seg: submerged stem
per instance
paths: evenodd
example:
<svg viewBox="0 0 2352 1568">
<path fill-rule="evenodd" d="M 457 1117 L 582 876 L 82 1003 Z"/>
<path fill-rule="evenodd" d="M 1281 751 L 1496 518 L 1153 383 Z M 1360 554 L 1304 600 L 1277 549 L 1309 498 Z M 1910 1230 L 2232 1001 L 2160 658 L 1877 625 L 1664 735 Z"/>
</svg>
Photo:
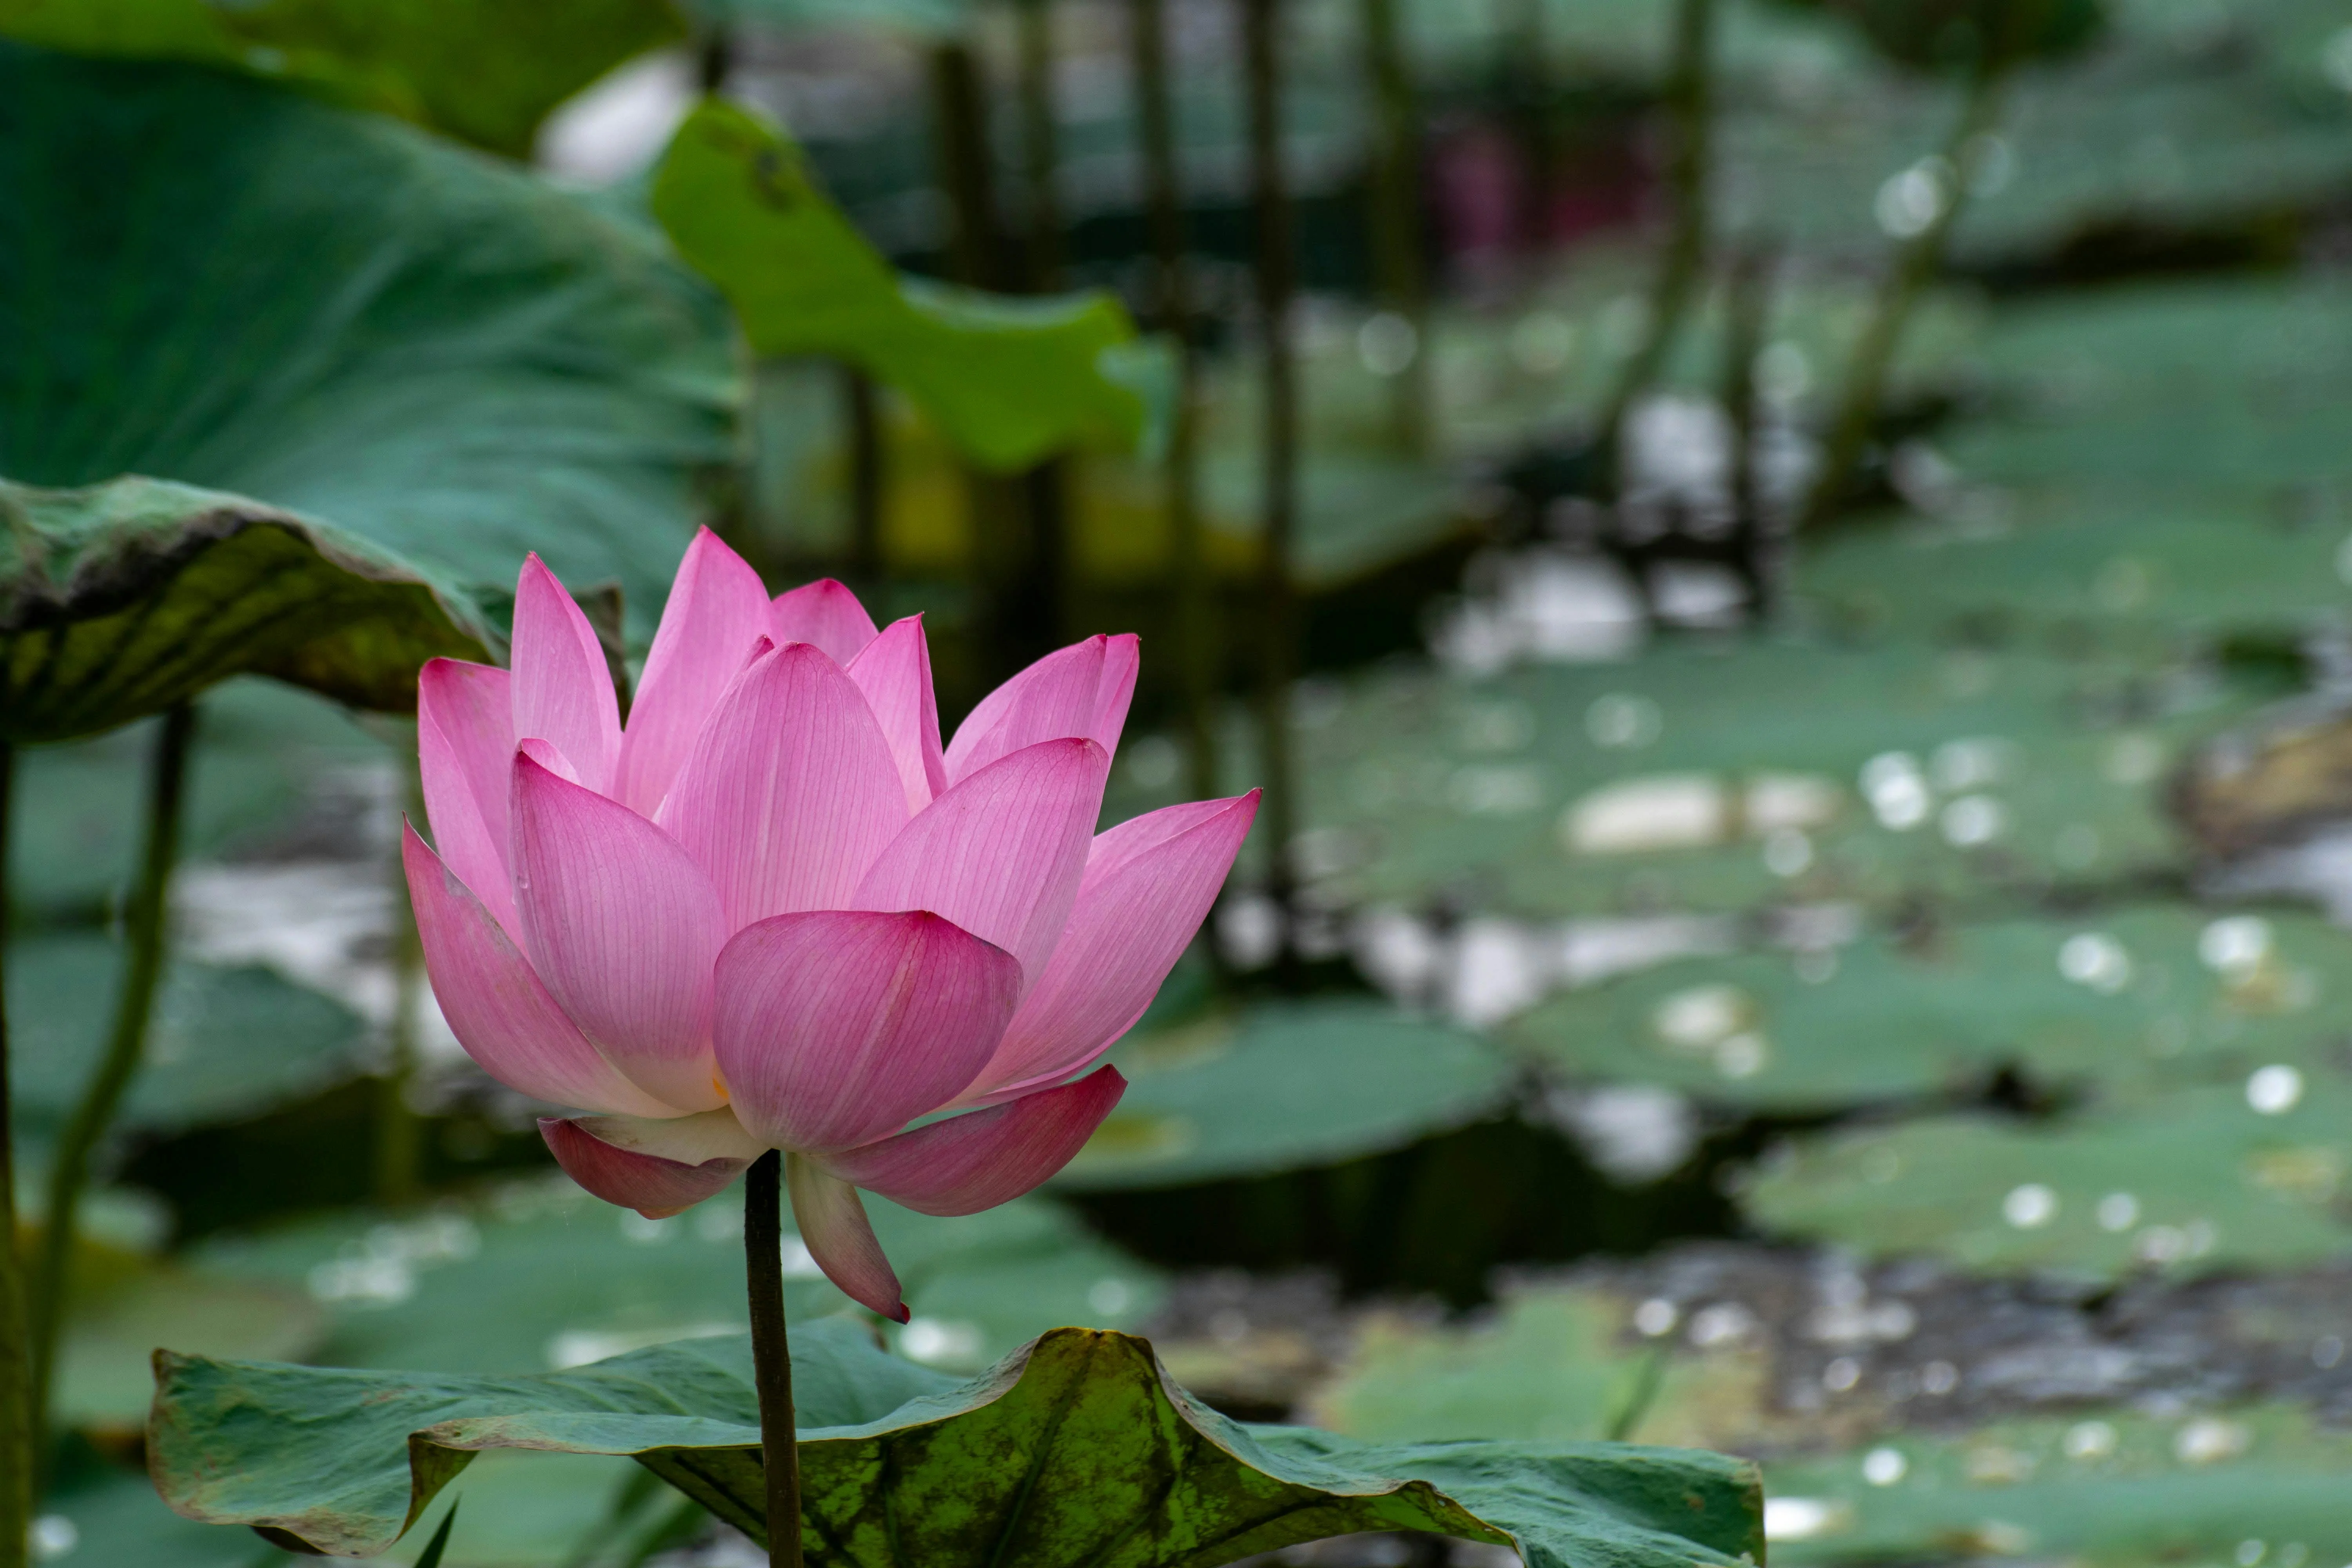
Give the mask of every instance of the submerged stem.
<svg viewBox="0 0 2352 1568">
<path fill-rule="evenodd" d="M 5 979 L 0 981 L 0 1568 L 26 1568 L 34 1500 L 35 1435 L 23 1268 L 18 1243 L 14 1184 Z M 15 764 L 15 747 L 0 741 L 0 954 L 5 954 L 7 922 L 7 867 Z"/>
<path fill-rule="evenodd" d="M 29 1294 L 32 1405 L 37 1432 L 48 1407 L 79 1203 L 88 1180 L 89 1163 L 142 1061 L 162 970 L 167 930 L 169 883 L 177 855 L 187 762 L 194 727 L 194 710 L 184 704 L 164 715 L 151 763 L 142 861 L 126 914 L 125 974 L 106 1052 L 60 1138 L 53 1159 L 38 1264 L 32 1277 Z"/>
<path fill-rule="evenodd" d="M 751 1164 L 746 1177 L 744 1229 L 748 1293 L 762 1445 L 771 1568 L 802 1568 L 801 1505 L 792 1376 L 783 1300 L 781 1249 L 782 1154 L 771 1149 Z"/>
</svg>

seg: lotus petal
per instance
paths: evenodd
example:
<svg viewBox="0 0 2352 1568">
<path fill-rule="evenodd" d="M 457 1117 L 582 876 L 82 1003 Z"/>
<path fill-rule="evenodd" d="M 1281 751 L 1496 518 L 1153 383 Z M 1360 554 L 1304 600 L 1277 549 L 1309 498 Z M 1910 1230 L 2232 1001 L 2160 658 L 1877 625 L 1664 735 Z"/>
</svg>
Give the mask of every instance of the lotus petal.
<svg viewBox="0 0 2352 1568">
<path fill-rule="evenodd" d="M 948 778 L 956 784 L 1006 754 L 1050 740 L 1077 736 L 1095 740 L 1108 752 L 1115 751 L 1136 679 L 1139 643 L 1132 635 L 1096 637 L 1045 656 L 983 698 L 958 729 L 945 753 Z"/>
<path fill-rule="evenodd" d="M 420 776 L 427 817 L 444 859 L 509 934 L 517 931 L 508 854 L 511 758 L 515 752 L 509 671 L 445 658 L 429 660 L 419 673 L 417 712 Z"/>
<path fill-rule="evenodd" d="M 667 1217 L 718 1194 L 765 1150 L 746 1135 L 724 1108 L 697 1115 L 658 1121 L 620 1116 L 540 1120 L 541 1135 L 568 1175 L 591 1194 L 653 1218 Z"/>
<path fill-rule="evenodd" d="M 618 773 L 613 794 L 644 816 L 653 817 L 719 699 L 743 668 L 753 643 L 768 630 L 769 605 L 764 587 L 751 566 L 707 528 L 698 532 L 681 563 L 637 688 L 622 742 Z"/>
<path fill-rule="evenodd" d="M 845 1294 L 884 1317 L 904 1324 L 909 1318 L 899 1283 L 875 1236 L 855 1187 L 814 1165 L 804 1155 L 788 1154 L 785 1161 L 786 1181 L 797 1227 L 803 1242 L 824 1274 Z"/>
<path fill-rule="evenodd" d="M 962 1100 L 974 1103 L 1062 1079 L 1095 1059 L 1135 1025 L 1205 919 L 1255 819 L 1258 793 L 1239 798 L 1174 805 L 1123 823 L 1096 837 L 1066 930 L 1042 976 L 1028 993 L 995 1055 Z"/>
<path fill-rule="evenodd" d="M 884 1137 L 953 1099 L 990 1058 L 1017 1000 L 1021 973 L 1013 956 L 928 911 L 891 913 L 821 910 L 777 916 L 738 932 L 717 959 L 714 1037 L 719 1063 L 743 1125 L 771 1145 L 792 1150 L 841 1149 Z"/>
<path fill-rule="evenodd" d="M 469 1056 L 495 1079 L 525 1094 L 560 1105 L 648 1117 L 673 1115 L 676 1110 L 639 1089 L 607 1062 L 571 1021 L 484 905 L 416 834 L 404 824 L 403 858 L 427 972 L 445 1019 Z"/>
<path fill-rule="evenodd" d="M 905 788 L 908 815 L 919 812 L 947 787 L 929 659 L 920 616 L 898 620 L 877 637 L 846 667 L 846 673 L 866 697 L 890 747 Z"/>
<path fill-rule="evenodd" d="M 527 558 L 518 582 L 514 623 L 511 690 L 513 731 L 516 738 L 538 737 L 551 742 L 572 763 L 584 787 L 604 794 L 609 789 L 620 750 L 621 735 L 615 690 L 601 644 L 583 611 L 535 553 Z"/>
<path fill-rule="evenodd" d="M 1063 738 L 1011 753 L 952 786 L 892 839 L 858 887 L 849 907 L 878 910 L 929 910 L 1013 954 L 1029 984 L 1040 974 L 1066 925 L 1083 873 L 1089 834 L 1097 816 L 1108 768 L 1108 754 L 1091 740 Z"/>
<path fill-rule="evenodd" d="M 770 616 L 770 632 L 780 646 L 794 642 L 809 643 L 823 649 L 836 664 L 846 665 L 877 636 L 877 627 L 862 605 L 846 586 L 833 579 L 823 579 L 781 594 L 772 602 Z"/>
<path fill-rule="evenodd" d="M 684 1111 L 709 1110 L 726 1100 L 715 1079 L 709 1033 L 711 966 L 724 936 L 719 900 L 707 878 L 673 838 L 622 805 L 561 778 L 525 752 L 514 763 L 513 820 L 516 899 L 526 952 L 548 989 L 604 1056 L 646 1091 Z"/>
<path fill-rule="evenodd" d="M 968 1215 L 1001 1205 L 1031 1191 L 1066 1165 L 1118 1102 L 1127 1082 L 1115 1068 L 1105 1067 L 1073 1083 L 1028 1094 L 1007 1103 L 933 1122 L 858 1148 L 810 1156 L 842 1178 L 919 1212 L 939 1215 Z"/>
<path fill-rule="evenodd" d="M 793 642 L 758 658 L 727 689 L 656 818 L 695 860 L 719 892 L 730 932 L 775 914 L 845 907 L 863 875 L 907 822 L 905 788 L 888 742 L 860 689 L 814 645 Z"/>
</svg>

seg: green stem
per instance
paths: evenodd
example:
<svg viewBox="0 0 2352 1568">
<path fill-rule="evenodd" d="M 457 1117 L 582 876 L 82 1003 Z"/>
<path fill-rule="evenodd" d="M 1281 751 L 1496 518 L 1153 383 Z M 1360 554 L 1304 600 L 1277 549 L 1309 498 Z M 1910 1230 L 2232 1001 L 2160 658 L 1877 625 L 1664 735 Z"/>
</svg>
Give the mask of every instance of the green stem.
<svg viewBox="0 0 2352 1568">
<path fill-rule="evenodd" d="M 1205 799 L 1220 794 L 1214 708 L 1219 658 L 1198 491 L 1198 353 L 1193 331 L 1194 310 L 1167 55 L 1164 0 L 1132 0 L 1129 37 L 1142 156 L 1148 223 L 1153 257 L 1151 324 L 1173 342 L 1176 356 L 1175 398 L 1164 472 L 1164 502 L 1170 532 L 1175 646 L 1193 796 Z"/>
<path fill-rule="evenodd" d="M 1643 340 L 1621 367 L 1598 430 L 1596 451 L 1605 472 L 1614 476 L 1623 425 L 1634 402 L 1656 382 L 1704 278 L 1709 237 L 1709 208 L 1712 37 L 1716 0 L 1682 0 L 1676 13 L 1672 58 L 1663 95 L 1669 119 L 1671 147 L 1666 181 L 1673 205 L 1672 226 L 1654 279 Z"/>
<path fill-rule="evenodd" d="M 0 1568 L 26 1568 L 34 1501 L 32 1479 L 36 1466 L 36 1429 L 32 1394 L 26 1300 L 15 1195 L 5 972 L 7 924 L 7 868 L 16 763 L 14 746 L 0 741 Z"/>
<path fill-rule="evenodd" d="M 422 1127 L 410 1098 L 419 1057 L 423 963 L 421 940 L 409 901 L 405 877 L 396 838 L 389 871 L 392 898 L 394 1005 L 388 1023 L 386 1070 L 378 1084 L 375 1159 L 376 1201 L 384 1207 L 399 1207 L 415 1201 L 418 1187 Z M 405 806 L 411 819 L 424 816 L 415 746 L 403 748 Z"/>
<path fill-rule="evenodd" d="M 30 1308 L 34 1412 L 37 1423 L 45 1424 L 51 1395 L 79 1205 L 94 1155 L 142 1062 L 166 946 L 170 880 L 177 857 L 187 764 L 195 722 L 194 708 L 183 704 L 163 716 L 151 763 L 142 860 L 126 913 L 124 978 L 107 1048 L 59 1140 L 52 1165 L 38 1264 L 31 1280 Z"/>
<path fill-rule="evenodd" d="M 782 1277 L 782 1154 L 771 1149 L 751 1164 L 746 1176 L 744 1228 L 748 1296 L 761 1434 L 770 1568 L 803 1568 L 801 1504 L 795 1416 Z"/>
<path fill-rule="evenodd" d="M 1281 962 L 1286 970 L 1295 963 L 1290 931 L 1295 879 L 1289 848 L 1297 830 L 1288 700 L 1299 661 L 1299 628 L 1293 562 L 1297 527 L 1297 398 L 1291 332 L 1291 312 L 1296 274 L 1296 241 L 1283 157 L 1279 64 L 1280 0 L 1240 0 L 1248 104 L 1248 140 L 1255 237 L 1255 279 L 1262 353 L 1262 522 L 1259 562 L 1263 651 L 1258 708 L 1262 796 L 1259 823 L 1267 847 L 1268 889 L 1283 922 Z"/>
<path fill-rule="evenodd" d="M 887 572 L 883 529 L 883 508 L 885 476 L 882 426 L 876 388 L 868 375 L 845 364 L 840 368 L 845 423 L 848 440 L 852 539 L 851 569 L 859 591 L 870 598 L 877 592 Z"/>
<path fill-rule="evenodd" d="M 1942 156 L 1949 183 L 1938 212 L 1925 228 L 1904 242 L 1881 284 L 1872 314 L 1852 353 L 1839 404 L 1830 423 L 1822 463 L 1799 525 L 1809 530 L 1823 527 L 1843 505 L 1852 490 L 1855 473 L 1875 427 L 1885 386 L 1904 331 L 1921 295 L 1942 268 L 1951 230 L 1967 202 L 1968 184 L 1964 167 L 1970 144 L 1998 121 L 2011 65 L 2010 56 L 1997 53 L 1973 75 L 1962 109 L 1946 142 Z"/>
<path fill-rule="evenodd" d="M 1724 403 L 1733 433 L 1732 463 L 1729 489 L 1733 520 L 1732 543 L 1737 554 L 1735 565 L 1748 588 L 1750 614 L 1760 620 L 1771 610 L 1771 585 L 1759 485 L 1758 445 L 1761 430 L 1758 417 L 1754 367 L 1763 342 L 1769 311 L 1773 258 L 1770 248 L 1759 243 L 1745 246 L 1738 252 L 1727 274 Z"/>
<path fill-rule="evenodd" d="M 1411 324 L 1416 350 L 1391 383 L 1391 440 L 1402 452 L 1418 454 L 1428 448 L 1430 431 L 1430 365 L 1432 358 L 1421 229 L 1419 107 L 1398 23 L 1397 0 L 1360 0 L 1366 72 L 1374 100 L 1371 221 L 1375 293 L 1381 306 Z"/>
<path fill-rule="evenodd" d="M 1063 220 L 1058 194 L 1058 135 L 1054 97 L 1054 42 L 1052 0 L 1019 0 L 1017 6 L 1018 58 L 1017 95 L 1022 132 L 1027 224 L 1026 247 L 1026 281 L 1031 293 L 1048 293 L 1063 287 Z"/>
</svg>

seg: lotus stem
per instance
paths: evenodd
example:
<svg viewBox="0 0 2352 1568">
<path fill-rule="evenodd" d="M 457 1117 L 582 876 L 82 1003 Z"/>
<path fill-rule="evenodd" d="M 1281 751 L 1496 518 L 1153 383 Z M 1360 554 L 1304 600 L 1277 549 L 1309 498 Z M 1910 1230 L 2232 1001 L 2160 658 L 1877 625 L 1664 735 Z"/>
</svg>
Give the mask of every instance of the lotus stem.
<svg viewBox="0 0 2352 1568">
<path fill-rule="evenodd" d="M 876 596 L 888 572 L 883 530 L 885 464 L 880 411 L 874 382 L 861 371 L 845 364 L 840 367 L 844 417 L 848 441 L 850 508 L 852 527 L 851 570 L 862 595 Z"/>
<path fill-rule="evenodd" d="M 1942 164 L 1949 183 L 1939 209 L 1924 228 L 1903 243 L 1881 284 L 1871 317 L 1852 353 L 1840 400 L 1828 429 L 1821 468 L 1808 497 L 1800 527 L 1815 530 L 1826 524 L 1845 501 L 1876 423 L 1885 387 L 1904 331 L 1921 295 L 1942 268 L 1951 231 L 1968 199 L 1967 166 L 1971 144 L 1999 121 L 2012 60 L 2006 53 L 1997 53 L 1974 73 L 1962 108 L 1943 149 Z"/>
<path fill-rule="evenodd" d="M 1666 180 L 1673 205 L 1672 226 L 1654 279 L 1643 342 L 1622 365 L 1597 433 L 1596 449 L 1603 472 L 1614 477 L 1623 425 L 1634 402 L 1657 380 L 1700 288 L 1709 247 L 1712 83 L 1711 69 L 1715 0 L 1682 0 L 1675 16 L 1672 58 L 1663 94 L 1672 132 Z"/>
<path fill-rule="evenodd" d="M 162 970 L 167 936 L 170 880 L 177 858 L 188 758 L 195 725 L 195 710 L 184 703 L 164 714 L 151 761 L 142 858 L 125 919 L 126 967 L 107 1049 L 61 1135 L 52 1163 L 40 1251 L 29 1294 L 34 1417 L 37 1433 L 45 1425 L 53 1384 L 79 1205 L 89 1176 L 90 1163 L 142 1062 Z"/>
<path fill-rule="evenodd" d="M 16 765 L 15 746 L 0 741 L 0 1568 L 26 1568 L 33 1515 L 36 1439 L 25 1285 L 15 1201 L 5 973 L 8 911 L 6 877 Z"/>
<path fill-rule="evenodd" d="M 1279 65 L 1280 0 L 1240 0 L 1248 103 L 1248 139 L 1255 237 L 1255 281 L 1262 348 L 1262 522 L 1259 561 L 1263 650 L 1259 699 L 1261 818 L 1267 857 L 1268 889 L 1282 922 L 1281 964 L 1291 968 L 1295 876 L 1289 848 L 1297 828 L 1288 700 L 1299 661 L 1299 631 L 1294 566 L 1297 523 L 1297 392 L 1290 327 L 1296 270 L 1296 240 L 1283 156 Z"/>
<path fill-rule="evenodd" d="M 1219 776 L 1215 724 L 1218 653 L 1198 493 L 1198 356 L 1193 339 L 1193 302 L 1168 61 L 1164 0 L 1132 0 L 1129 43 L 1141 146 L 1148 225 L 1153 258 L 1150 322 L 1172 342 L 1176 358 L 1174 405 L 1163 473 L 1164 507 L 1169 526 L 1175 647 L 1192 794 L 1201 799 L 1217 795 Z"/>
<path fill-rule="evenodd" d="M 764 1468 L 770 1568 L 803 1568 L 801 1500 L 792 1374 L 782 1289 L 782 1154 L 771 1149 L 751 1164 L 746 1175 L 744 1229 L 748 1293 Z"/>
<path fill-rule="evenodd" d="M 1375 295 L 1381 306 L 1408 323 L 1413 332 L 1413 352 L 1391 379 L 1391 438 L 1399 451 L 1418 455 L 1429 447 L 1431 347 L 1421 230 L 1421 138 L 1419 108 L 1399 24 L 1397 0 L 1361 0 L 1361 26 L 1366 73 L 1373 99 L 1374 121 L 1371 179 L 1371 220 Z"/>
</svg>

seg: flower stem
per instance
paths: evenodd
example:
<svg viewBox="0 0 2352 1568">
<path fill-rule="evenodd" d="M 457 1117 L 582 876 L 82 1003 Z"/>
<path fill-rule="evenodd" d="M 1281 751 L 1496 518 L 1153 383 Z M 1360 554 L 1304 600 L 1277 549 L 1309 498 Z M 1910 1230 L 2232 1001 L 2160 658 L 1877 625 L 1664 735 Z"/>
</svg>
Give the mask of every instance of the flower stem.
<svg viewBox="0 0 2352 1568">
<path fill-rule="evenodd" d="M 27 1327 L 14 1191 L 5 984 L 0 984 L 0 1568 L 26 1568 L 32 1517 L 35 1447 Z M 6 867 L 15 770 L 15 747 L 0 741 L 0 953 L 5 953 L 7 920 Z"/>
<path fill-rule="evenodd" d="M 32 1277 L 29 1294 L 33 1408 L 37 1433 L 45 1420 L 52 1387 L 78 1212 L 92 1158 L 141 1063 L 164 958 L 170 876 L 176 861 L 186 768 L 194 726 L 194 710 L 184 704 L 164 715 L 151 764 L 142 860 L 126 916 L 126 965 L 107 1050 L 58 1142 L 52 1165 L 38 1266 Z"/>
<path fill-rule="evenodd" d="M 781 1249 L 782 1153 L 772 1150 L 761 1156 L 747 1172 L 744 1227 L 748 1291 L 766 1486 L 770 1568 L 803 1568 L 801 1506 L 793 1386 L 783 1300 Z"/>
</svg>

